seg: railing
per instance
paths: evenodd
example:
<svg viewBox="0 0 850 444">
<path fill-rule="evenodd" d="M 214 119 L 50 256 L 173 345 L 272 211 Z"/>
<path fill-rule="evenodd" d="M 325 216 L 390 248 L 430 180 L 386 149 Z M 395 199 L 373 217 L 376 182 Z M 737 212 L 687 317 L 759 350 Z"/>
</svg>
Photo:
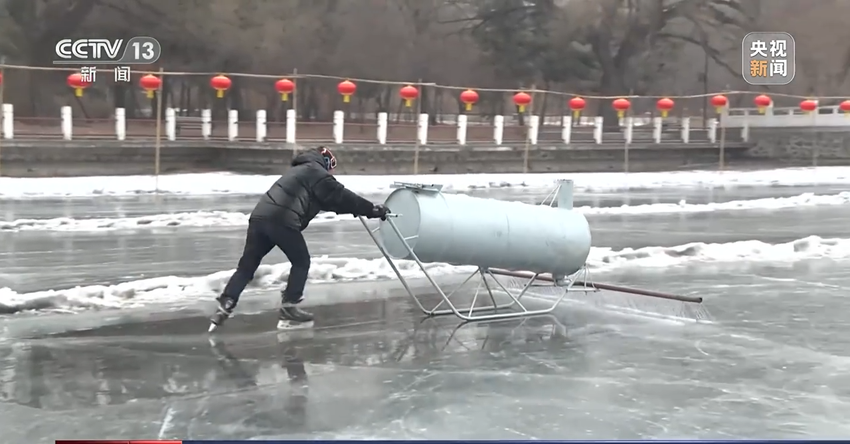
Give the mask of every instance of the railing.
<svg viewBox="0 0 850 444">
<path fill-rule="evenodd" d="M 339 116 L 343 116 L 344 140 L 375 140 L 380 126 L 386 126 L 387 142 L 411 142 L 419 136 L 422 115 L 428 115 L 428 141 L 433 142 L 458 142 L 458 121 L 466 119 L 466 141 L 496 143 L 495 128 L 501 125 L 502 141 L 522 142 L 530 138 L 527 129 L 537 115 L 540 132 L 559 132 L 563 122 L 562 116 L 574 116 L 569 100 L 580 95 L 585 104 L 579 119 L 572 119 L 573 131 L 594 126 L 598 115 L 608 122 L 616 118 L 612 106 L 615 99 L 626 98 L 630 104 L 624 115 L 634 118 L 635 127 L 648 128 L 658 114 L 658 96 L 602 96 L 529 88 L 500 89 L 442 85 L 420 81 L 402 82 L 306 74 L 269 75 L 234 73 L 226 74 L 232 86 L 218 99 L 210 81 L 220 73 L 160 72 L 154 74 L 163 81 L 153 99 L 146 98 L 139 82 L 145 71 L 128 72 L 130 83 L 114 81 L 113 71 L 96 73 L 96 81 L 86 85 L 80 97 L 72 96 L 66 76 L 79 73 L 71 68 L 0 65 L 0 95 L 5 94 L 3 102 L 13 105 L 13 114 L 19 134 L 56 134 L 60 125 L 59 106 L 70 106 L 78 135 L 97 137 L 118 136 L 114 122 L 120 118 L 116 108 L 123 109 L 127 135 L 155 136 L 155 114 L 164 119 L 166 113 L 156 113 L 155 109 L 172 109 L 178 121 L 185 117 L 208 121 L 212 128 L 208 137 L 226 137 L 235 111 L 244 137 L 256 139 L 247 133 L 258 112 L 265 115 L 265 134 L 270 140 L 337 141 Z M 674 101 L 668 122 L 678 125 L 679 120 L 688 117 L 690 126 L 708 129 L 716 114 L 710 100 L 716 93 L 668 97 Z M 759 92 L 743 91 L 722 92 L 728 100 L 730 115 L 735 108 L 752 104 Z M 773 106 L 796 106 L 802 96 L 772 94 Z M 274 84 L 284 78 L 292 80 L 294 89 L 284 102 Z M 357 88 L 347 101 L 338 91 L 339 82 L 349 79 Z M 404 86 L 413 86 L 419 95 L 406 107 L 400 92 Z M 462 92 L 472 89 L 479 98 L 468 111 L 461 99 Z M 525 92 L 530 103 L 522 113 L 512 100 L 519 91 Z M 201 138 L 200 125 L 177 125 L 187 132 Z M 294 111 L 296 139 L 287 136 L 294 130 L 288 126 Z M 822 97 L 820 101 L 843 100 L 839 97 Z"/>
<path fill-rule="evenodd" d="M 718 115 L 710 101 L 716 94 L 669 96 L 674 104 L 669 117 L 659 117 L 658 96 L 605 96 L 581 95 L 585 105 L 581 111 L 569 108 L 575 93 L 522 88 L 530 101 L 522 111 L 513 101 L 520 89 L 470 88 L 422 82 L 398 82 L 293 73 L 282 76 L 229 73 L 231 87 L 218 99 L 209 81 L 220 73 L 156 72 L 162 83 L 149 100 L 137 81 L 149 72 L 130 72 L 132 83 L 115 82 L 111 72 L 102 73 L 90 84 L 66 82 L 66 75 L 79 73 L 73 69 L 0 65 L 0 102 L 2 106 L 2 140 L 68 140 L 91 139 L 124 141 L 151 140 L 158 147 L 165 141 L 216 140 L 239 143 L 363 143 L 422 146 L 431 145 L 525 145 L 526 151 L 538 145 L 587 146 L 616 143 L 628 146 L 635 143 L 680 145 L 695 143 L 725 144 L 725 139 L 747 141 L 749 126 L 850 126 L 850 120 L 840 115 L 836 106 L 820 107 L 829 113 L 802 116 L 789 106 L 799 103 L 800 96 L 773 94 L 770 108 L 761 111 L 735 106 L 752 102 L 759 93 L 744 91 L 722 92 L 728 103 Z M 36 109 L 33 90 L 60 101 L 60 105 Z M 291 79 L 296 87 L 284 101 L 274 83 L 283 78 Z M 348 79 L 358 88 L 347 100 L 338 91 L 338 83 Z M 419 95 L 407 107 L 399 91 L 407 85 L 415 87 Z M 621 119 L 614 114 L 613 101 L 624 97 L 630 102 Z M 461 93 L 474 89 L 478 98 L 473 104 L 462 104 Z M 821 103 L 843 99 L 839 97 L 821 97 Z M 726 128 L 740 129 L 739 134 L 727 134 Z"/>
</svg>

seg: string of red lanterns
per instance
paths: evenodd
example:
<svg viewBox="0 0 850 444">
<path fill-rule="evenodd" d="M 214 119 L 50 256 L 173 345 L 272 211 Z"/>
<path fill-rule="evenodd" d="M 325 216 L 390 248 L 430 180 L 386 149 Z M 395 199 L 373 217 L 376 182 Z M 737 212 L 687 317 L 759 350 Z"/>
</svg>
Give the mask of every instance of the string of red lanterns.
<svg viewBox="0 0 850 444">
<path fill-rule="evenodd" d="M 69 75 L 66 80 L 67 85 L 73 89 L 76 97 L 82 97 L 84 90 L 91 86 L 91 82 L 86 80 L 81 73 L 76 72 Z M 148 98 L 153 98 L 155 92 L 162 88 L 162 78 L 148 74 L 140 78 L 139 85 L 146 93 Z M 223 74 L 211 78 L 210 85 L 216 92 L 217 98 L 223 98 L 225 93 L 232 87 L 232 80 Z M 295 91 L 295 84 L 291 79 L 283 78 L 275 82 L 275 90 L 281 94 L 282 101 L 287 101 L 289 95 Z M 418 99 L 420 92 L 415 86 L 408 84 L 398 90 L 407 107 L 412 106 L 412 101 Z M 356 90 L 356 84 L 347 79 L 338 84 L 338 92 L 343 96 L 344 103 L 349 103 Z M 468 112 L 479 100 L 479 95 L 475 90 L 467 89 L 460 94 L 460 99 Z M 532 102 L 532 96 L 525 92 L 521 91 L 513 95 L 513 101 L 521 114 Z M 586 100 L 577 96 L 570 99 L 568 103 L 574 117 L 578 118 L 587 105 Z M 657 101 L 656 105 L 662 116 L 667 117 L 676 104 L 670 97 L 663 97 Z M 621 119 L 631 107 L 631 102 L 624 98 L 618 98 L 612 101 L 612 106 L 618 114 Z M 709 101 L 719 115 L 729 104 L 728 97 L 720 94 L 712 97 Z M 760 113 L 764 113 L 774 103 L 769 96 L 763 94 L 755 97 L 754 102 Z M 817 112 L 818 104 L 817 100 L 807 99 L 800 102 L 800 109 L 805 113 Z M 838 107 L 841 112 L 850 117 L 850 99 L 841 102 Z M 3 83 L 3 77 L 0 73 L 0 87 Z"/>
</svg>

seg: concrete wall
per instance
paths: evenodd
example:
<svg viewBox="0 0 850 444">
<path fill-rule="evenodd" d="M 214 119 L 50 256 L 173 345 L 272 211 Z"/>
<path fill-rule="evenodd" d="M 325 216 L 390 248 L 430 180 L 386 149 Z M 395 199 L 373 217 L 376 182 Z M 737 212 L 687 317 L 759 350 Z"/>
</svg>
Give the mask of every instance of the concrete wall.
<svg viewBox="0 0 850 444">
<path fill-rule="evenodd" d="M 750 128 L 749 140 L 753 143 L 753 147 L 748 151 L 748 155 L 754 158 L 780 160 L 784 163 L 794 165 L 850 165 L 850 129 L 831 127 L 813 127 L 809 128 Z"/>
<path fill-rule="evenodd" d="M 2 141 L 0 157 L 0 173 L 6 176 L 31 177 L 60 176 L 154 174 L 155 150 L 150 142 L 87 141 L 43 142 Z M 161 147 L 160 173 L 226 171 L 243 173 L 276 174 L 286 169 L 293 155 L 292 147 L 283 145 L 213 142 L 169 142 Z M 447 145 L 419 149 L 419 173 L 504 173 L 523 172 L 524 147 L 463 147 Z M 619 144 L 580 146 L 543 146 L 529 149 L 528 164 L 530 172 L 577 172 L 624 171 L 624 147 Z M 629 149 L 630 171 L 651 171 L 713 168 L 718 164 L 719 147 L 708 144 L 635 145 Z M 339 160 L 339 172 L 343 174 L 413 174 L 415 149 L 411 146 L 386 146 L 362 144 L 352 144 L 333 148 Z M 726 155 L 728 165 L 747 165 L 751 162 L 746 153 L 747 145 L 738 144 L 727 146 Z"/>
</svg>

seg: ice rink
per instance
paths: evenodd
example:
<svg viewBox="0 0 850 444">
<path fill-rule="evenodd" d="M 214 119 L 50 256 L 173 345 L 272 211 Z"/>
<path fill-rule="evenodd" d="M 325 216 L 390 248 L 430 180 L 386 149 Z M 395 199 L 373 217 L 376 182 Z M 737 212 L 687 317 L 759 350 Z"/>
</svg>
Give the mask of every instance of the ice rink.
<svg viewBox="0 0 850 444">
<path fill-rule="evenodd" d="M 850 435 L 845 415 L 850 409 L 850 328 L 841 321 L 850 285 L 850 169 L 826 168 L 753 172 L 433 177 L 416 181 L 449 184 L 452 191 L 537 204 L 547 195 L 555 177 L 576 180 L 575 207 L 588 216 L 595 240 L 589 263 L 595 281 L 704 297 L 703 307 L 684 309 L 683 304 L 607 293 L 575 294 L 548 318 L 462 325 L 454 318 L 423 320 L 358 221 L 350 217 L 323 215 L 306 232 L 314 261 L 306 300 L 318 317 L 315 330 L 289 333 L 274 332 L 277 292 L 289 269 L 279 251 L 268 257 L 231 322 L 211 339 L 205 331 L 213 297 L 222 289 L 241 252 L 248 213 L 271 178 L 203 175 L 161 178 L 158 196 L 150 178 L 0 179 L 0 428 L 9 444 L 79 438 L 290 439 L 314 438 L 463 439 L 841 438 Z M 348 177 L 343 183 L 379 201 L 393 178 Z M 436 264 L 431 269 L 444 283 L 459 280 L 458 267 Z M 424 288 L 424 279 L 408 264 L 403 271 Z M 694 312 L 707 321 L 689 321 Z"/>
</svg>

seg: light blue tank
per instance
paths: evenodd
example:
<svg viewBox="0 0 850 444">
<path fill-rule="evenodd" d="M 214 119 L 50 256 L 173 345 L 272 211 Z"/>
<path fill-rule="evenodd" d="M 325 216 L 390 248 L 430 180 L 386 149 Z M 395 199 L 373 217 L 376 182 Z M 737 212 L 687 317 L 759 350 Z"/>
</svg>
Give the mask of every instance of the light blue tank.
<svg viewBox="0 0 850 444">
<path fill-rule="evenodd" d="M 400 215 L 392 219 L 420 260 L 426 263 L 433 262 L 548 273 L 558 276 L 572 275 L 584 266 L 591 247 L 591 233 L 587 218 L 572 209 L 572 182 L 562 186 L 558 198 L 558 208 L 474 197 L 461 194 L 444 194 L 437 188 L 402 187 L 392 192 L 385 202 L 391 212 Z M 397 259 L 413 259 L 388 222 L 382 222 L 380 233 L 383 244 L 390 255 Z"/>
</svg>

